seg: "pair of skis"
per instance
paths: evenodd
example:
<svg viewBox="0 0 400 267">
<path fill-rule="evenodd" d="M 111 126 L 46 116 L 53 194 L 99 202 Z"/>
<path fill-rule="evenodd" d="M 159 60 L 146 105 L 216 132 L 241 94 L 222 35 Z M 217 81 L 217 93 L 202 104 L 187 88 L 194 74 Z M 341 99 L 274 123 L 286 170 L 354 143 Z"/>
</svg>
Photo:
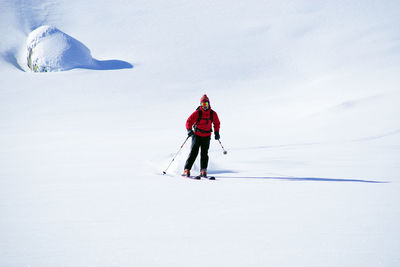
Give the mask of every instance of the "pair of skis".
<svg viewBox="0 0 400 267">
<path fill-rule="evenodd" d="M 182 175 L 183 177 L 191 179 L 200 180 L 202 178 L 209 180 L 215 180 L 215 177 L 213 176 L 207 176 L 205 177 L 200 175 L 196 176 L 190 176 Z"/>
</svg>

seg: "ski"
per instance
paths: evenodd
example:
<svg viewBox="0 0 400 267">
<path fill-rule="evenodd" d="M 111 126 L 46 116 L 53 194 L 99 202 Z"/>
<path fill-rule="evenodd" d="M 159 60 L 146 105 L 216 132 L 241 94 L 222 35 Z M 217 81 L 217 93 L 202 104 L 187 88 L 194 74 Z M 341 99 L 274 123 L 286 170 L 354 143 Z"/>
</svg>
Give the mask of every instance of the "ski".
<svg viewBox="0 0 400 267">
<path fill-rule="evenodd" d="M 205 177 L 200 175 L 194 176 L 188 176 L 184 174 L 180 175 L 185 178 L 193 179 L 197 180 L 201 180 L 203 178 L 209 180 L 215 180 L 217 179 L 213 176 L 205 176 Z"/>
<path fill-rule="evenodd" d="M 214 176 L 204 177 L 200 175 L 195 177 L 197 178 L 195 179 L 201 179 L 202 178 L 210 180 L 215 180 L 215 177 Z"/>
<path fill-rule="evenodd" d="M 200 176 L 190 176 L 182 175 L 182 177 L 191 179 L 200 180 L 201 179 Z"/>
<path fill-rule="evenodd" d="M 190 176 L 182 175 L 182 177 L 196 180 L 201 180 L 203 178 L 209 180 L 215 180 L 217 179 L 213 176 L 210 176 L 204 177 L 200 175 L 194 176 Z"/>
</svg>

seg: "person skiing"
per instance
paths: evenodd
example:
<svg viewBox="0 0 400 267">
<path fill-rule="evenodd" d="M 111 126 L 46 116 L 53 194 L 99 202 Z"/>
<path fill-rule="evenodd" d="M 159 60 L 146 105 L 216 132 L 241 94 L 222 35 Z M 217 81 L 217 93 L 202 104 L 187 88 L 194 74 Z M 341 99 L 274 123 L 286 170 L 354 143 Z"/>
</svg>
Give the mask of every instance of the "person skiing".
<svg viewBox="0 0 400 267">
<path fill-rule="evenodd" d="M 201 169 L 200 176 L 203 177 L 207 177 L 207 168 L 209 159 L 208 152 L 210 144 L 212 129 L 212 124 L 214 125 L 215 137 L 215 141 L 220 139 L 219 129 L 220 131 L 220 121 L 216 112 L 211 108 L 209 99 L 205 93 L 201 98 L 200 102 L 200 106 L 190 115 L 186 122 L 186 127 L 189 137 L 192 137 L 191 149 L 184 167 L 184 171 L 183 176 L 190 177 L 190 171 L 196 159 L 200 149 L 201 149 L 200 164 Z"/>
</svg>

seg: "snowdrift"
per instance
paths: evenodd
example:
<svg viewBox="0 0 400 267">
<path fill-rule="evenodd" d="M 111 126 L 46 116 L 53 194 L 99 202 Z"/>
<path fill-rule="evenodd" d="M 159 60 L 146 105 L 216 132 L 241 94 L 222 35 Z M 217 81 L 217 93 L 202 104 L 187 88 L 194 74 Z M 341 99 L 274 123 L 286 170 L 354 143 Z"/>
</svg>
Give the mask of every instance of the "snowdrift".
<svg viewBox="0 0 400 267">
<path fill-rule="evenodd" d="M 81 67 L 88 67 L 92 66 L 94 62 L 89 49 L 83 44 L 74 38 L 68 35 L 56 28 L 51 26 L 41 26 L 30 33 L 27 40 L 26 53 L 26 61 L 29 69 L 35 72 L 63 71 Z"/>
<path fill-rule="evenodd" d="M 127 62 L 116 60 L 112 60 L 100 61 L 93 58 L 88 47 L 76 39 L 61 31 L 55 27 L 46 25 L 38 28 L 31 32 L 28 37 L 24 54 L 26 59 L 21 60 L 23 63 L 21 67 L 26 70 L 29 70 L 35 72 L 50 72 L 70 70 L 76 68 L 101 69 L 103 70 L 110 69 L 132 68 L 133 66 Z"/>
</svg>

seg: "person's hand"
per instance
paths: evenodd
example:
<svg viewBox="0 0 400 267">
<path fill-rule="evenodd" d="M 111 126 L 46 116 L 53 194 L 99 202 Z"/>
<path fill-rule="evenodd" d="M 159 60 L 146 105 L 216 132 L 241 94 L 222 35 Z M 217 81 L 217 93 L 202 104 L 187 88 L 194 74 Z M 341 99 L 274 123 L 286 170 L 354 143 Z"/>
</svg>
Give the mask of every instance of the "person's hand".
<svg viewBox="0 0 400 267">
<path fill-rule="evenodd" d="M 219 132 L 215 132 L 215 140 L 219 140 L 220 138 L 220 136 Z"/>
<path fill-rule="evenodd" d="M 188 133 L 188 137 L 190 137 L 194 135 L 194 133 L 192 129 L 190 129 L 186 132 Z"/>
</svg>

